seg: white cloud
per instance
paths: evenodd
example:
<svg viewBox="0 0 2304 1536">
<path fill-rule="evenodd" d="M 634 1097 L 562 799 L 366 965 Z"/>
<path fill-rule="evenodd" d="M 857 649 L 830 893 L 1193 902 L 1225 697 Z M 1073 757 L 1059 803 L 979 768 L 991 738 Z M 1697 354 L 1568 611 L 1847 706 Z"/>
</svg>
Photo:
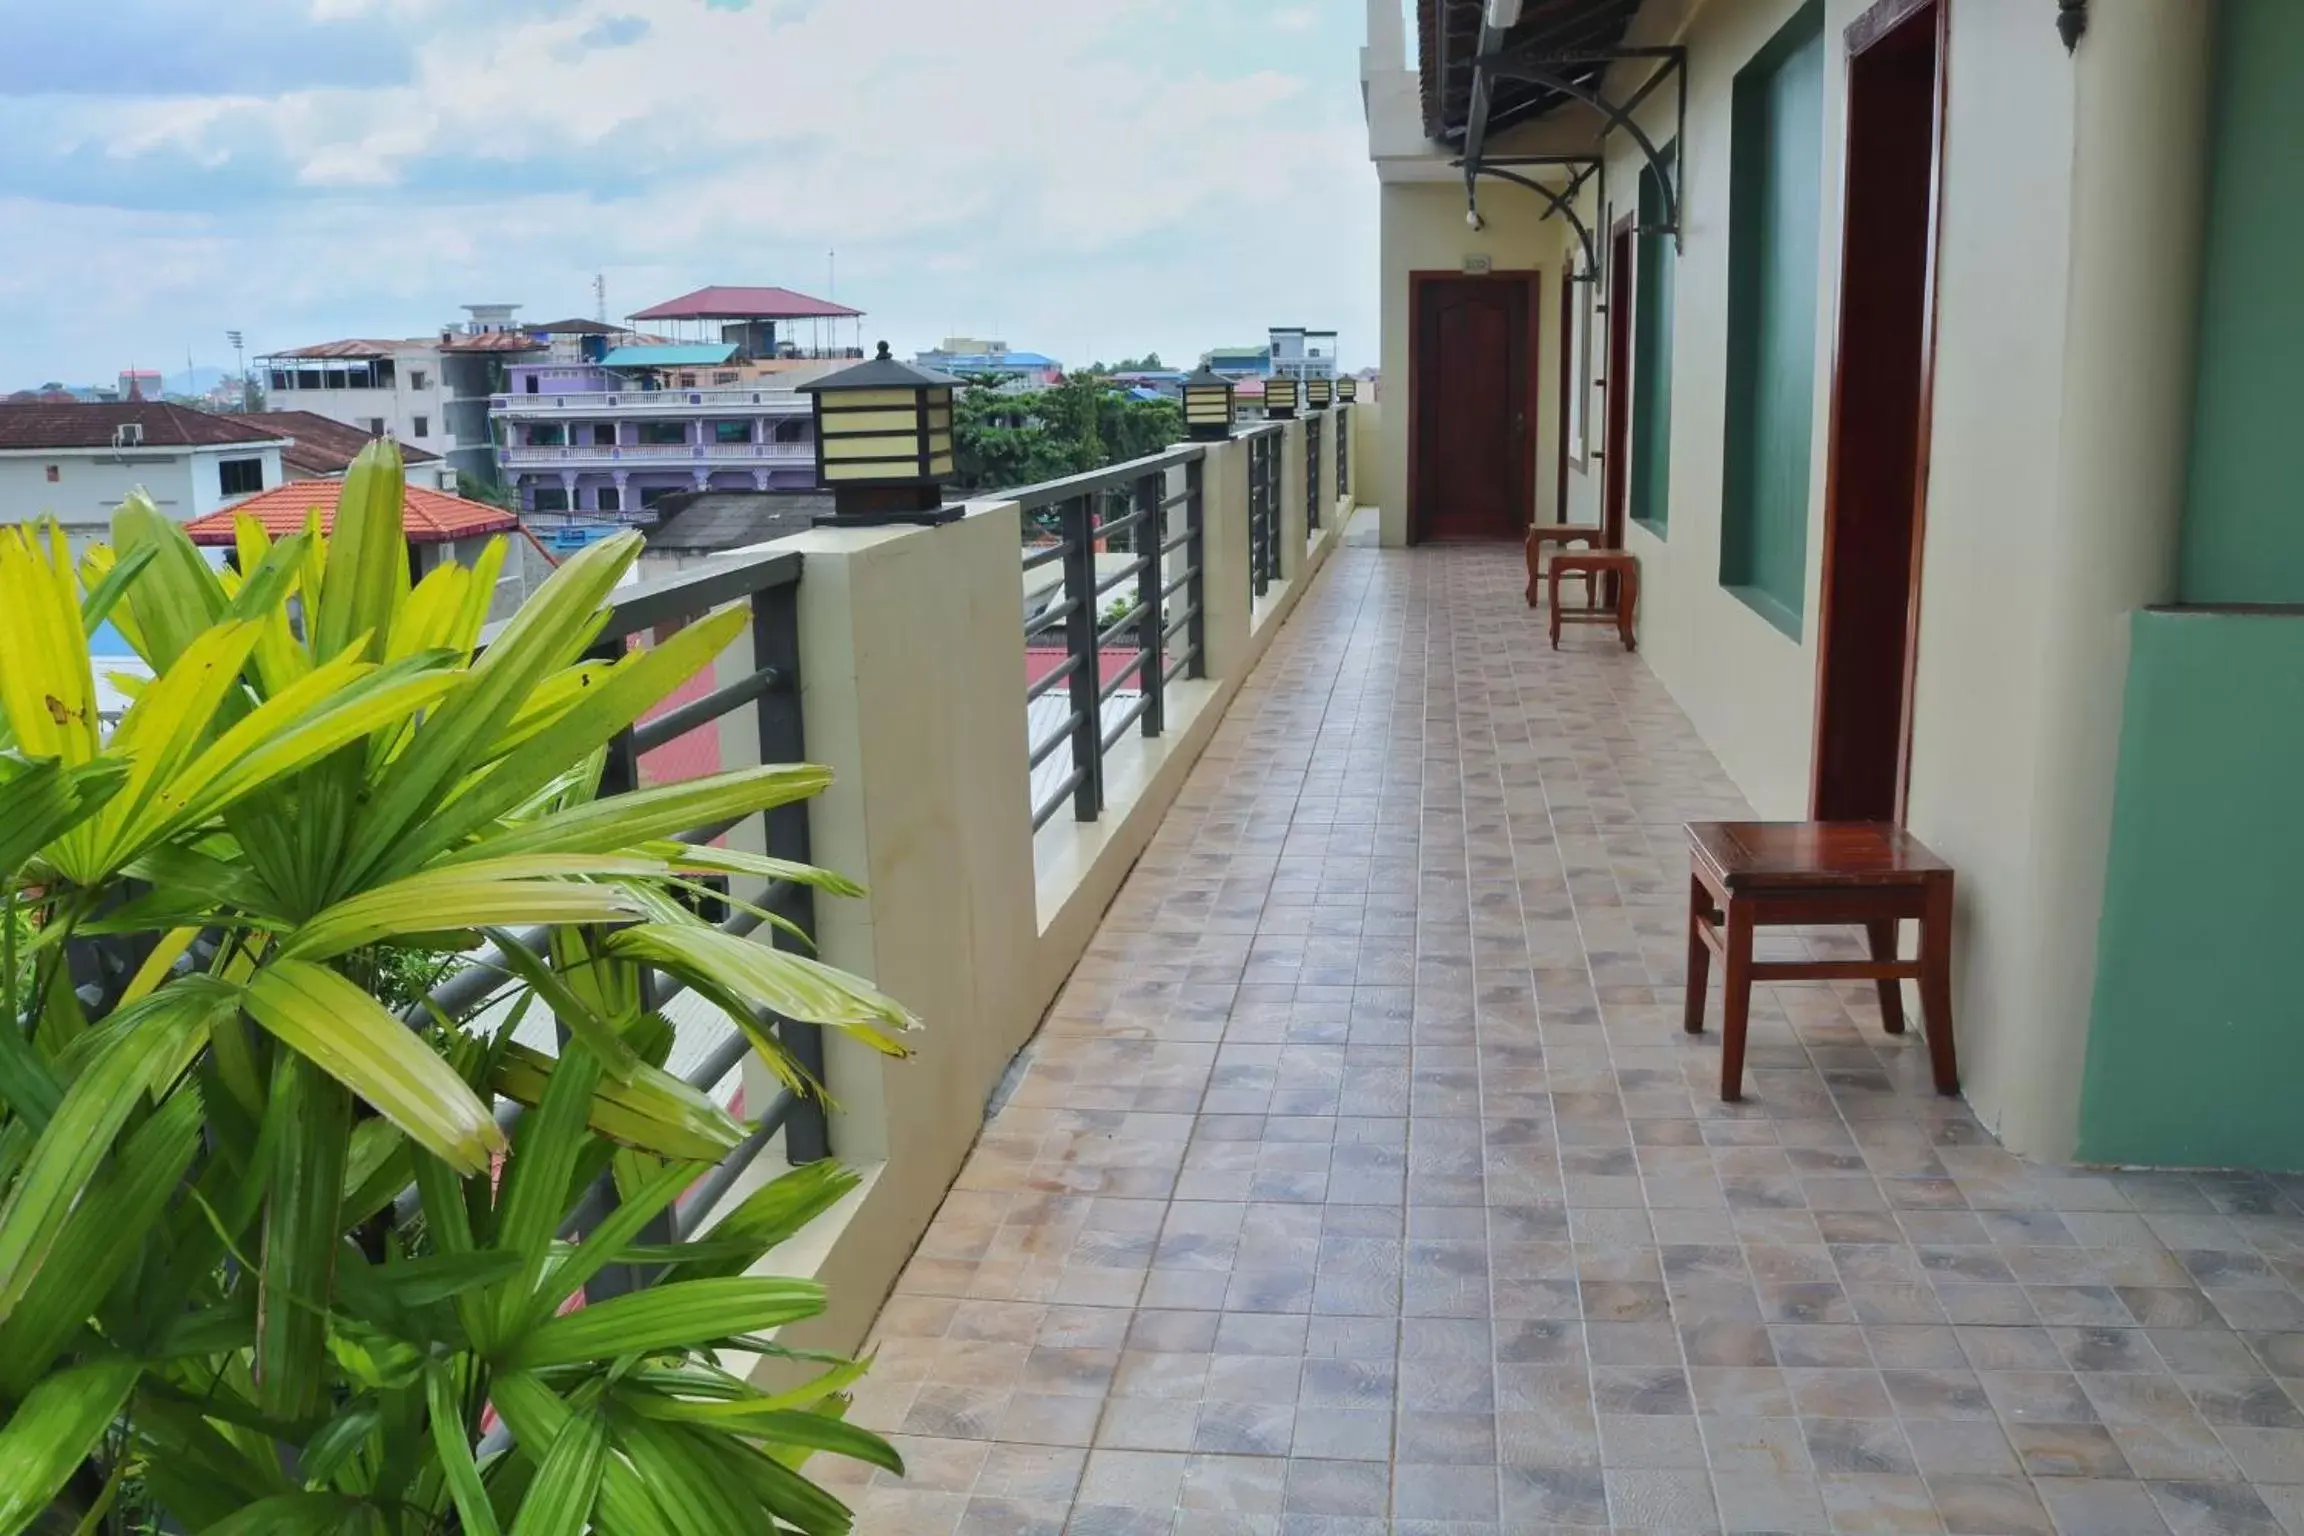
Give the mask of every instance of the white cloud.
<svg viewBox="0 0 2304 1536">
<path fill-rule="evenodd" d="M 45 112 L 33 162 L 76 145 L 102 153 L 95 172 L 74 159 L 57 176 L 123 175 L 116 207 L 71 207 L 51 185 L 40 200 L 0 204 L 12 250 L 43 253 L 0 277 L 0 323 L 31 352 L 0 358 L 0 386 L 110 373 L 120 353 L 241 327 L 270 347 L 343 334 L 426 330 L 472 298 L 520 297 L 533 315 L 588 309 L 591 273 L 606 270 L 616 312 L 710 281 L 822 288 L 826 249 L 838 247 L 841 297 L 873 312 L 868 328 L 910 346 L 957 324 L 1075 360 L 1157 347 L 1169 356 L 1259 337 L 1268 322 L 1329 323 L 1344 329 L 1347 357 L 1374 353 L 1374 184 L 1364 160 L 1350 14 L 1254 13 L 1220 0 L 892 0 L 709 7 L 696 0 L 508 0 L 480 20 L 459 0 L 325 0 L 334 13 L 408 29 L 414 40 L 411 78 L 373 88 L 102 102 L 99 109 Z M 166 153 L 189 168 L 137 203 L 139 157 Z M 112 246 L 93 262 L 76 249 L 92 238 Z M 589 33 L 617 46 L 575 47 Z"/>
</svg>

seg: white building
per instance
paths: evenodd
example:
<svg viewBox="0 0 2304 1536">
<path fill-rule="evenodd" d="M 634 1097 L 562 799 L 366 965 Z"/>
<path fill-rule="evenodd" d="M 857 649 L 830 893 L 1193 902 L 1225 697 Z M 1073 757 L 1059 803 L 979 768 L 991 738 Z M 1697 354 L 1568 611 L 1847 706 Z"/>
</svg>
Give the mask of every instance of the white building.
<svg viewBox="0 0 2304 1536">
<path fill-rule="evenodd" d="M 435 336 L 404 339 L 344 339 L 296 348 L 259 358 L 271 408 L 311 413 L 440 454 L 455 475 L 484 485 L 495 479 L 495 457 L 488 427 L 489 397 L 502 389 L 502 363 L 544 350 L 544 343 L 518 328 L 510 318 L 517 305 L 465 305 L 472 318 L 445 327 Z"/>
<path fill-rule="evenodd" d="M 1337 371 L 1337 333 L 1332 330 L 1316 330 L 1299 327 L 1272 327 L 1269 333 L 1272 376 L 1299 378 L 1335 378 Z"/>
<path fill-rule="evenodd" d="M 142 487 L 164 513 L 186 522 L 284 482 L 282 455 L 291 442 L 279 431 L 156 401 L 0 405 L 0 521 L 21 522 L 52 515 L 64 526 L 76 547 L 106 536 L 113 510 L 133 490 Z"/>
</svg>

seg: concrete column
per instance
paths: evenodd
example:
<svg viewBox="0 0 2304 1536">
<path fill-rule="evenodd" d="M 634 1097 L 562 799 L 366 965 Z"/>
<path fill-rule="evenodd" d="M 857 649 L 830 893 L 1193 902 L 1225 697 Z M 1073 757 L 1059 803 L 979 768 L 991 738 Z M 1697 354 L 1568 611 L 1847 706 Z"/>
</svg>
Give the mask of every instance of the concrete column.
<svg viewBox="0 0 2304 1536">
<path fill-rule="evenodd" d="M 761 492 L 766 492 L 769 488 L 769 472 L 763 468 L 755 468 L 752 472 L 755 490 Z"/>
<path fill-rule="evenodd" d="M 559 476 L 565 499 L 564 503 L 566 511 L 573 512 L 578 508 L 578 475 L 571 471 L 561 471 Z"/>
<path fill-rule="evenodd" d="M 1250 634 L 1249 453 L 1246 442 L 1234 439 L 1209 445 L 1203 468 L 1203 592 L 1207 676 L 1231 681 L 1242 675 L 1248 663 Z"/>
</svg>

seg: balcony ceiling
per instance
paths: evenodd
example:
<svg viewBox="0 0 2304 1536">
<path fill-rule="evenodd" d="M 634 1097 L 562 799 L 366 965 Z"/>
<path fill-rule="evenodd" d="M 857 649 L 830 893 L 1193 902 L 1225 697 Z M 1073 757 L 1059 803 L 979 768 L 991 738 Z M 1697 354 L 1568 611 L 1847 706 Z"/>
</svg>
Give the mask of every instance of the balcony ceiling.
<svg viewBox="0 0 2304 1536">
<path fill-rule="evenodd" d="M 1466 136 L 1471 105 L 1474 62 L 1482 37 L 1485 0 L 1419 0 L 1421 98 L 1425 131 L 1432 139 L 1460 145 Z M 1503 48 L 1553 55 L 1599 54 L 1619 45 L 1642 0 L 1524 0 L 1519 20 L 1504 36 Z M 1487 127 L 1491 131 L 1542 116 L 1571 98 L 1552 88 L 1496 77 Z M 1596 85 L 1606 66 L 1594 61 L 1570 72 L 1571 76 Z"/>
</svg>

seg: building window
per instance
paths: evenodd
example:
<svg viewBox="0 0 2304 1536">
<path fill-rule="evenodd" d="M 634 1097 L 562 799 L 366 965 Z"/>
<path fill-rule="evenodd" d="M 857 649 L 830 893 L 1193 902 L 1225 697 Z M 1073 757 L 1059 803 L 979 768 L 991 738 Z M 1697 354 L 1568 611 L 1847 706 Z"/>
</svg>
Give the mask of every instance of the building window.
<svg viewBox="0 0 2304 1536">
<path fill-rule="evenodd" d="M 533 510 L 540 512 L 564 512 L 568 510 L 568 496 L 564 487 L 538 487 L 531 492 Z"/>
<path fill-rule="evenodd" d="M 621 510 L 619 490 L 612 486 L 604 486 L 597 489 L 595 496 L 595 510 L 613 512 Z"/>
<path fill-rule="evenodd" d="M 430 386 L 429 374 L 425 370 L 411 369 L 408 381 L 410 389 L 417 391 L 425 390 Z"/>
<path fill-rule="evenodd" d="M 528 443 L 533 446 L 562 446 L 565 440 L 563 427 L 556 423 L 531 424 L 528 430 Z"/>
<path fill-rule="evenodd" d="M 395 377 L 395 365 L 390 359 L 376 360 L 372 366 L 372 373 L 375 385 L 381 388 L 388 388 L 393 385 Z"/>
<path fill-rule="evenodd" d="M 236 496 L 252 494 L 264 490 L 263 461 L 260 457 L 219 460 L 218 468 L 221 495 Z"/>
<path fill-rule="evenodd" d="M 412 436 L 418 439 L 428 438 L 429 434 L 429 418 L 424 415 L 417 415 L 412 418 Z"/>
<path fill-rule="evenodd" d="M 645 421 L 638 424 L 638 440 L 644 444 L 684 444 L 688 441 L 686 423 Z"/>
<path fill-rule="evenodd" d="M 639 492 L 638 506 L 643 509 L 653 508 L 666 496 L 673 493 L 681 487 L 661 485 L 642 487 Z"/>
<path fill-rule="evenodd" d="M 592 441 L 595 446 L 615 446 L 617 442 L 617 429 L 613 424 L 599 423 L 592 426 Z"/>
<path fill-rule="evenodd" d="M 679 373 L 677 382 L 679 387 L 686 388 L 696 387 L 696 374 L 689 372 Z"/>
<path fill-rule="evenodd" d="M 1675 298 L 1677 246 L 1671 234 L 1643 233 L 1636 238 L 1630 481 L 1630 513 L 1634 520 L 1660 538 L 1666 534 L 1668 520 L 1672 342 Z M 1656 230 L 1664 221 L 1664 188 L 1654 166 L 1642 171 L 1639 184 L 1639 224 L 1642 230 Z M 1676 156 L 1675 144 L 1663 149 L 1667 168 Z"/>
<path fill-rule="evenodd" d="M 369 363 L 357 363 L 347 366 L 344 376 L 345 387 L 359 389 L 373 388 L 373 379 Z"/>
<path fill-rule="evenodd" d="M 790 418 L 776 423 L 774 429 L 774 440 L 779 443 L 798 443 L 807 441 L 810 425 L 808 420 L 800 418 Z"/>
<path fill-rule="evenodd" d="M 717 421 L 712 424 L 714 442 L 721 444 L 733 444 L 748 443 L 752 441 L 751 426 L 748 421 Z"/>
<path fill-rule="evenodd" d="M 1818 284 L 1824 56 L 1821 4 L 1811 2 L 1735 76 L 1732 119 L 1726 448 L 1722 503 L 1721 583 L 1789 637 L 1800 638 L 1804 610 Z"/>
<path fill-rule="evenodd" d="M 289 371 L 281 369 L 268 370 L 269 389 L 276 392 L 284 392 L 294 387 L 291 382 L 292 376 Z"/>
<path fill-rule="evenodd" d="M 371 437 L 380 437 L 385 435 L 387 424 L 385 418 L 377 417 L 367 418 L 367 431 Z"/>
<path fill-rule="evenodd" d="M 540 392 L 540 381 L 538 376 L 532 374 L 525 376 L 524 383 L 525 393 L 536 394 Z"/>
<path fill-rule="evenodd" d="M 740 375 L 735 371 L 720 371 L 713 374 L 712 381 L 714 385 L 725 385 L 737 383 Z"/>
<path fill-rule="evenodd" d="M 45 478 L 48 483 L 59 483 L 61 478 L 60 465 L 50 464 L 45 467 Z"/>
</svg>

